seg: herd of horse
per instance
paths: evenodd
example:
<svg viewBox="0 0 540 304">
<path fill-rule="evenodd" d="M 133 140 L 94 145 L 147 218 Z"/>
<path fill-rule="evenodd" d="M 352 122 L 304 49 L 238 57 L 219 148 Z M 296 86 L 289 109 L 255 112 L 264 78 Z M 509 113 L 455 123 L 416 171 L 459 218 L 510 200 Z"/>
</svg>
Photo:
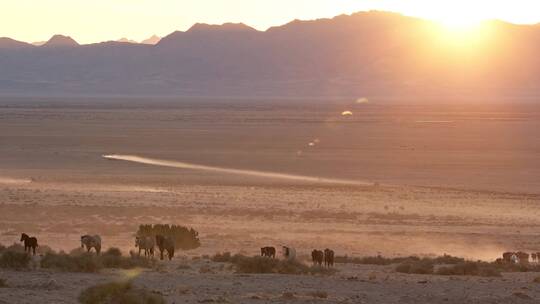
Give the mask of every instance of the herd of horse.
<svg viewBox="0 0 540 304">
<path fill-rule="evenodd" d="M 154 257 L 154 249 L 156 245 L 160 252 L 160 259 L 163 260 L 165 251 L 170 261 L 174 256 L 175 250 L 174 241 L 170 236 L 156 235 L 155 237 L 147 236 L 136 236 L 135 243 L 135 247 L 139 248 L 139 257 L 144 249 L 144 256 L 150 258 Z M 93 248 L 98 256 L 100 254 L 102 241 L 100 235 L 84 235 L 80 237 L 81 244 L 81 248 L 86 248 L 87 252 L 90 252 Z M 22 233 L 20 241 L 24 243 L 25 252 L 35 255 L 36 253 L 36 249 L 39 245 L 36 237 L 31 237 L 25 233 Z"/>
<path fill-rule="evenodd" d="M 325 267 L 334 267 L 334 251 L 328 248 L 324 250 L 320 250 L 314 249 L 311 254 L 313 266 L 314 265 L 322 266 L 324 264 Z M 284 258 L 288 260 L 292 260 L 296 258 L 296 250 L 293 248 L 285 246 L 282 246 L 282 251 Z M 261 247 L 261 256 L 266 257 L 272 258 L 276 258 L 276 251 L 275 247 Z"/>
<path fill-rule="evenodd" d="M 498 258 L 496 262 L 502 262 L 518 264 L 528 264 L 529 262 L 538 263 L 540 262 L 540 252 L 534 252 L 530 254 L 525 252 L 519 251 L 517 252 L 505 252 L 502 254 L 502 258 Z"/>
<path fill-rule="evenodd" d="M 175 249 L 175 245 L 174 240 L 170 237 L 157 234 L 155 237 L 149 236 L 136 236 L 135 241 L 135 245 L 139 250 L 139 257 L 144 250 L 144 256 L 150 258 L 154 258 L 155 246 L 159 249 L 160 255 L 160 259 L 164 260 L 164 253 L 166 253 L 170 261 L 174 257 Z M 519 251 L 517 252 L 504 252 L 501 258 L 497 259 L 497 262 L 503 262 L 519 264 L 528 264 L 529 262 L 540 263 L 540 252 L 530 253 Z M 323 251 L 314 249 L 311 254 L 313 265 L 332 267 L 334 264 L 334 251 L 328 248 Z M 86 248 L 89 253 L 93 248 L 98 256 L 101 251 L 101 237 L 98 235 L 84 235 L 80 237 L 81 244 L 81 248 Z M 39 245 L 36 237 L 31 237 L 25 233 L 21 233 L 20 241 L 24 243 L 24 251 L 36 255 L 36 249 Z M 285 259 L 290 260 L 296 259 L 296 251 L 293 247 L 282 246 L 282 252 Z M 276 247 L 261 247 L 261 256 L 276 259 Z"/>
<path fill-rule="evenodd" d="M 164 253 L 166 253 L 169 260 L 173 259 L 175 251 L 175 245 L 174 240 L 170 237 L 157 234 L 155 237 L 149 236 L 135 236 L 135 246 L 139 250 L 138 255 L 140 256 L 143 251 L 146 258 L 153 258 L 155 253 L 155 246 L 159 249 L 160 255 L 160 259 L 164 260 Z M 327 267 L 333 267 L 334 263 L 334 251 L 328 248 L 324 250 L 313 250 L 311 255 L 313 264 L 321 266 L 324 264 Z M 90 252 L 93 248 L 98 256 L 101 253 L 102 243 L 100 235 L 84 235 L 80 237 L 81 249 L 86 247 L 86 251 Z M 24 243 L 25 252 L 35 255 L 38 246 L 38 241 L 36 237 L 32 237 L 22 232 L 20 241 Z M 283 257 L 287 260 L 296 260 L 296 251 L 293 247 L 282 246 Z M 261 256 L 276 259 L 276 251 L 275 247 L 261 247 Z"/>
</svg>

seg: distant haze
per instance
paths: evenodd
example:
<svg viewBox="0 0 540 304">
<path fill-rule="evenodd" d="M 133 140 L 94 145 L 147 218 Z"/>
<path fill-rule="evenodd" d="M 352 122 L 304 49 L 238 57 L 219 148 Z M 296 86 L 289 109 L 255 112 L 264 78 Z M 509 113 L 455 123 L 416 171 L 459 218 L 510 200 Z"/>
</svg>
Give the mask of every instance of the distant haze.
<svg viewBox="0 0 540 304">
<path fill-rule="evenodd" d="M 243 24 L 206 25 L 196 24 L 186 32 L 178 31 L 166 36 L 155 45 L 108 42 L 81 46 L 69 36 L 56 36 L 40 47 L 5 38 L 0 39 L 0 93 L 8 95 L 126 95 L 271 97 L 346 97 L 351 99 L 379 97 L 428 99 L 439 98 L 535 98 L 539 95 L 540 71 L 540 26 L 515 25 L 497 21 L 485 22 L 476 29 L 465 33 L 451 32 L 433 22 L 392 13 L 369 12 L 312 21 L 297 21 L 262 32 Z"/>
</svg>

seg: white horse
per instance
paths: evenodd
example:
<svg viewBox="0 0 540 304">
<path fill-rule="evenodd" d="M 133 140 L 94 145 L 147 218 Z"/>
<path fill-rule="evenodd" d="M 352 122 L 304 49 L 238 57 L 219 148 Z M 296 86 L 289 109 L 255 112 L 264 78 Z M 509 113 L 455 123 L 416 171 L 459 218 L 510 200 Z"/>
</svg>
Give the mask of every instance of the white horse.
<svg viewBox="0 0 540 304">
<path fill-rule="evenodd" d="M 145 250 L 144 251 L 145 256 L 149 257 L 153 257 L 154 255 L 155 239 L 154 237 L 144 236 L 141 237 L 136 235 L 135 246 L 139 248 L 139 257 L 141 254 L 141 250 Z"/>
<path fill-rule="evenodd" d="M 101 250 L 101 237 L 98 235 L 92 235 L 94 236 L 88 235 L 85 235 L 81 236 L 81 248 L 85 248 L 85 245 L 88 253 L 93 248 L 95 249 L 97 254 L 99 255 Z"/>
<path fill-rule="evenodd" d="M 287 260 L 295 260 L 296 258 L 296 252 L 295 248 L 284 246 L 282 246 L 282 250 L 284 258 Z"/>
</svg>

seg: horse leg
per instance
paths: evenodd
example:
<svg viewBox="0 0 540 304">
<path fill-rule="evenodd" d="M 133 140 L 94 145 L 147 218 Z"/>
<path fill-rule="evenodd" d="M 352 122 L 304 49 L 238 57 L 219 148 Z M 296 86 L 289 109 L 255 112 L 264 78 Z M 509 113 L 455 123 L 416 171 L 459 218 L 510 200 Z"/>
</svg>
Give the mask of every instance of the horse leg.
<svg viewBox="0 0 540 304">
<path fill-rule="evenodd" d="M 163 260 L 164 259 L 163 255 L 163 251 L 164 250 L 160 249 L 160 260 Z"/>
<path fill-rule="evenodd" d="M 34 245 L 32 248 L 33 252 L 34 257 L 36 253 L 36 248 Z"/>
</svg>

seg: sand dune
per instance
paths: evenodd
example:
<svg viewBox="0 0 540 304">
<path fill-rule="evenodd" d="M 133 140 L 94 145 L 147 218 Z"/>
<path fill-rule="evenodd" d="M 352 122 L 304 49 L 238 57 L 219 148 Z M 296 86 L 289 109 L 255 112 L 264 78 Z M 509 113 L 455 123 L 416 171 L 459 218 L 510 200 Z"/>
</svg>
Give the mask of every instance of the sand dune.
<svg viewBox="0 0 540 304">
<path fill-rule="evenodd" d="M 268 178 L 284 180 L 289 180 L 328 184 L 333 184 L 352 185 L 365 186 L 371 185 L 375 184 L 371 182 L 342 179 L 323 178 L 297 175 L 282 173 L 238 169 L 209 166 L 182 162 L 167 160 L 154 159 L 131 155 L 103 155 L 103 158 L 111 160 L 118 160 L 144 164 L 151 165 L 184 169 L 194 170 L 198 170 L 231 174 Z"/>
</svg>

